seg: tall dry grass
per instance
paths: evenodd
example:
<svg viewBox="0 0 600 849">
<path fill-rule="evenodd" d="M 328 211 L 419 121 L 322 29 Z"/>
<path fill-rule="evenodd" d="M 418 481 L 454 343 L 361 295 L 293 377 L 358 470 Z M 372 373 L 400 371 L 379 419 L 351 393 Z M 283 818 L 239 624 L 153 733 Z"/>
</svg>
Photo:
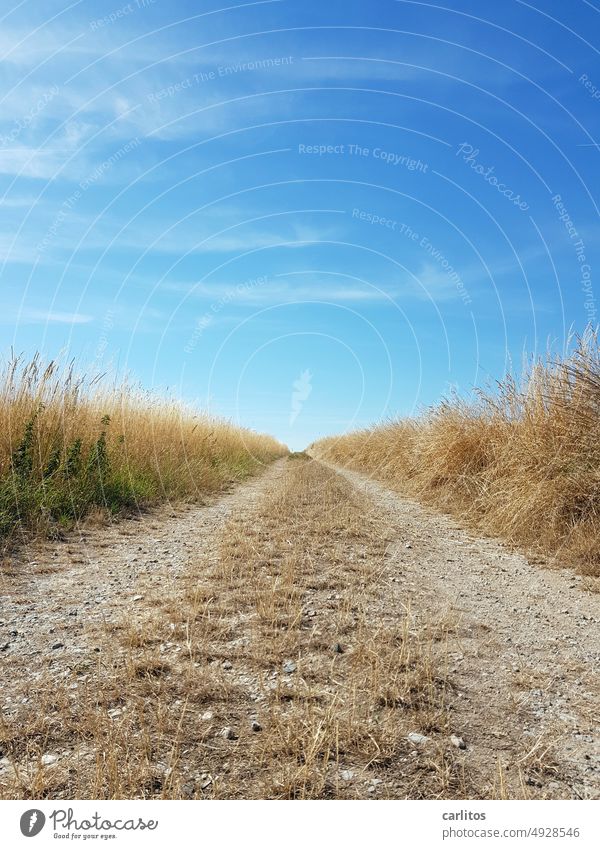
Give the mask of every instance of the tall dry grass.
<svg viewBox="0 0 600 849">
<path fill-rule="evenodd" d="M 478 394 L 474 402 L 450 398 L 418 418 L 392 421 L 347 435 L 325 439 L 312 446 L 314 455 L 356 469 L 395 486 L 405 493 L 459 516 L 471 525 L 532 551 L 554 556 L 590 575 L 600 575 L 600 349 L 597 333 L 589 331 L 576 341 L 571 353 L 559 361 L 549 355 L 525 366 L 519 380 L 507 375 L 492 392 Z"/>
<path fill-rule="evenodd" d="M 262 466 L 288 451 L 274 439 L 192 411 L 171 400 L 163 400 L 124 384 L 111 384 L 102 378 L 77 378 L 72 366 L 62 367 L 54 361 L 45 366 L 38 355 L 29 362 L 14 357 L 3 367 L 0 394 L 0 539 L 21 531 L 55 531 L 81 518 L 96 506 L 114 512 L 127 508 L 139 507 L 169 499 L 195 499 L 257 471 Z"/>
</svg>

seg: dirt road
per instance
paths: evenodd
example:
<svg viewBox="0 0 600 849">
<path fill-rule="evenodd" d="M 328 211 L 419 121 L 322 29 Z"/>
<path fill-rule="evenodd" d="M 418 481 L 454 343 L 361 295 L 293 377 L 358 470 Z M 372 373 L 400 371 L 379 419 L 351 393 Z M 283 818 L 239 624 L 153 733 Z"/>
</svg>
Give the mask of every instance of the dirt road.
<svg viewBox="0 0 600 849">
<path fill-rule="evenodd" d="M 66 542 L 38 544 L 3 564 L 0 621 L 1 696 L 0 789 L 1 797 L 366 798 L 599 798 L 598 673 L 600 650 L 598 601 L 569 570 L 553 571 L 461 530 L 455 522 L 412 503 L 357 474 L 305 460 L 287 460 L 207 506 L 166 509 L 112 525 L 87 528 Z"/>
<path fill-rule="evenodd" d="M 472 753 L 472 761 L 488 776 L 498 764 L 498 775 L 520 766 L 527 784 L 543 791 L 542 795 L 561 798 L 597 798 L 600 794 L 600 597 L 583 589 L 583 579 L 569 570 L 550 570 L 508 550 L 498 541 L 480 538 L 462 530 L 454 520 L 425 508 L 356 473 L 337 470 L 370 498 L 373 508 L 399 533 L 391 558 L 395 566 L 394 577 L 411 602 L 416 628 L 433 617 L 447 617 L 450 626 L 448 647 L 449 677 L 457 693 L 451 707 Z"/>
</svg>

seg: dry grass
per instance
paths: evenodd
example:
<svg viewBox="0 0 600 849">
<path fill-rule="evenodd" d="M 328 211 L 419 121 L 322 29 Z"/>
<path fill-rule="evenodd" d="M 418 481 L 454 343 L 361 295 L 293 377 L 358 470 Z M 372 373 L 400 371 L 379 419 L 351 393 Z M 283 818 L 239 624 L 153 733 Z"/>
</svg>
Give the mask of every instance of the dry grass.
<svg viewBox="0 0 600 849">
<path fill-rule="evenodd" d="M 418 419 L 393 421 L 341 437 L 331 437 L 312 446 L 314 455 L 367 473 L 419 499 L 453 513 L 479 529 L 534 552 L 556 556 L 591 576 L 600 576 L 600 350 L 596 334 L 588 333 L 579 341 L 572 355 L 558 363 L 549 357 L 526 368 L 519 383 L 509 376 L 499 383 L 496 392 L 479 396 L 477 401 L 468 403 L 455 399 L 445 402 Z"/>
<path fill-rule="evenodd" d="M 173 401 L 163 401 L 125 385 L 107 385 L 106 379 L 76 379 L 72 368 L 62 369 L 55 363 L 44 366 L 38 357 L 28 364 L 15 358 L 4 367 L 0 392 L 0 538 L 22 531 L 60 532 L 61 525 L 67 525 L 98 508 L 114 512 L 171 499 L 196 499 L 250 474 L 287 451 L 271 437 L 235 427 L 228 422 L 196 414 Z"/>
<path fill-rule="evenodd" d="M 28 693 L 13 694 L 14 708 L 3 722 L 0 746 L 12 767 L 0 790 L 3 797 L 102 798 L 461 798 L 478 796 L 463 768 L 463 757 L 448 741 L 449 691 L 445 673 L 445 627 L 416 631 L 414 621 L 389 579 L 388 530 L 344 479 L 317 463 L 299 458 L 287 463 L 280 482 L 260 503 L 229 520 L 215 546 L 193 562 L 180 581 L 161 587 L 160 597 L 149 599 L 144 614 L 108 632 L 96 662 L 88 657 L 59 683 L 54 679 Z M 430 742 L 419 746 L 406 739 L 409 732 L 426 734 Z M 58 763 L 43 767 L 41 754 L 60 752 Z"/>
</svg>

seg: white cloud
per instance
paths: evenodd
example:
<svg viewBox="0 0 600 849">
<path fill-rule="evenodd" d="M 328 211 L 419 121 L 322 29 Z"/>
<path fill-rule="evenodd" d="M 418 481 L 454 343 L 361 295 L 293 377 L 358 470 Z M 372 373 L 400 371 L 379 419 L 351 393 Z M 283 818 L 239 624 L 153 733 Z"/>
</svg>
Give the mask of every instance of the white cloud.
<svg viewBox="0 0 600 849">
<path fill-rule="evenodd" d="M 250 285 L 224 283 L 186 283 L 168 282 L 160 287 L 165 291 L 175 291 L 188 294 L 206 301 L 218 302 L 223 299 L 232 304 L 256 306 L 256 305 L 316 301 L 336 303 L 386 301 L 401 294 L 397 287 L 393 289 L 380 289 L 356 282 L 338 284 L 315 278 L 309 281 L 295 282 L 284 282 L 280 275 L 262 282 L 255 282 Z"/>
<path fill-rule="evenodd" d="M 30 309 L 26 309 L 21 312 L 11 322 L 16 320 L 20 323 L 50 323 L 74 325 L 75 324 L 86 324 L 93 321 L 93 316 L 79 313 L 64 312 L 58 311 L 49 311 Z"/>
</svg>

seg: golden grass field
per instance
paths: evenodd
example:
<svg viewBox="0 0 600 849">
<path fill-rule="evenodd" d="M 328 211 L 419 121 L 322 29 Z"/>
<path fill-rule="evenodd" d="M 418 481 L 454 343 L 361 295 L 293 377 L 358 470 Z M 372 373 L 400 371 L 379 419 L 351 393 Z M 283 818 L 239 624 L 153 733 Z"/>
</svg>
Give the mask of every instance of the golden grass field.
<svg viewBox="0 0 600 849">
<path fill-rule="evenodd" d="M 116 512 L 126 509 L 136 509 L 167 500 L 197 500 L 249 475 L 288 450 L 272 438 L 190 410 L 173 401 L 163 400 L 121 383 L 111 383 L 107 377 L 77 378 L 72 367 L 51 363 L 44 365 L 37 356 L 31 363 L 13 359 L 5 365 L 1 378 L 0 401 L 0 536 L 8 537 L 23 532 L 59 533 L 93 510 Z"/>
<path fill-rule="evenodd" d="M 421 501 L 447 511 L 480 530 L 528 550 L 552 556 L 564 563 L 577 565 L 584 574 L 600 576 L 600 351 L 596 334 L 588 333 L 580 340 L 572 354 L 562 360 L 549 356 L 526 367 L 519 379 L 510 376 L 498 383 L 493 393 L 480 393 L 472 403 L 452 398 L 416 418 L 393 420 L 340 437 L 326 438 L 311 447 L 315 456 L 364 472 Z"/>
</svg>

